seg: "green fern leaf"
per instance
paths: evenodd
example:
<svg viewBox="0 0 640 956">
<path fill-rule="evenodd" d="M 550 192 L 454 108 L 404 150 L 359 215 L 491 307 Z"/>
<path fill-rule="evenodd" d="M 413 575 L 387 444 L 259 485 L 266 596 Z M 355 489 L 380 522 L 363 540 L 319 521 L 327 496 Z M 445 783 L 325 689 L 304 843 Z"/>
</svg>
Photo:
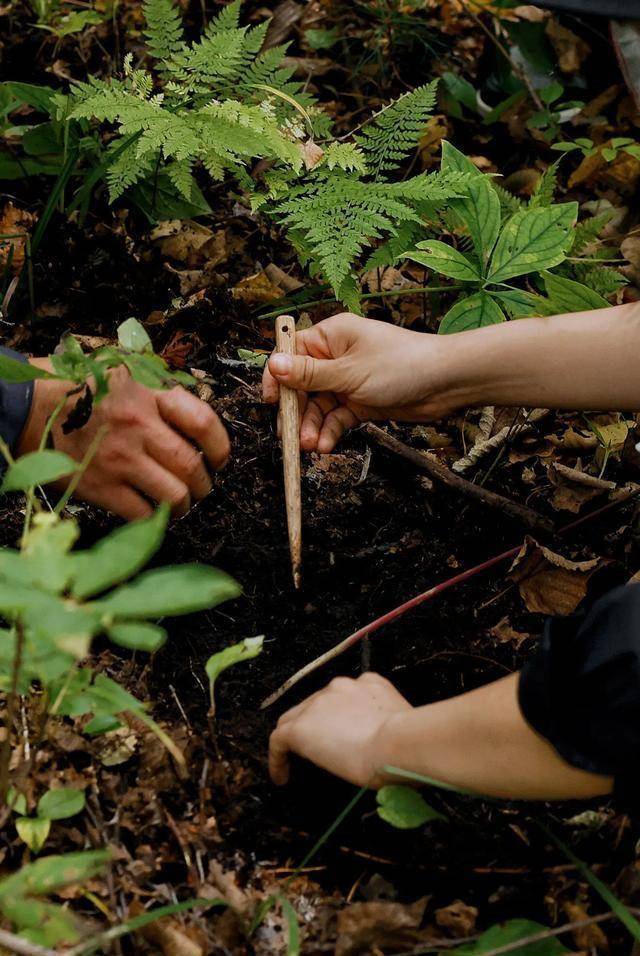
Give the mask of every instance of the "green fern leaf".
<svg viewBox="0 0 640 956">
<path fill-rule="evenodd" d="M 547 168 L 539 179 L 529 203 L 530 207 L 544 207 L 552 205 L 557 187 L 557 173 L 560 160 L 559 159 Z"/>
<path fill-rule="evenodd" d="M 143 7 L 147 27 L 145 34 L 149 52 L 162 68 L 164 63 L 172 58 L 184 48 L 182 20 L 178 7 L 170 0 L 145 0 Z"/>
<path fill-rule="evenodd" d="M 402 96 L 376 116 L 371 124 L 356 137 L 356 141 L 366 155 L 368 164 L 376 173 L 396 169 L 415 148 L 435 105 L 437 85 L 436 80 Z"/>
</svg>

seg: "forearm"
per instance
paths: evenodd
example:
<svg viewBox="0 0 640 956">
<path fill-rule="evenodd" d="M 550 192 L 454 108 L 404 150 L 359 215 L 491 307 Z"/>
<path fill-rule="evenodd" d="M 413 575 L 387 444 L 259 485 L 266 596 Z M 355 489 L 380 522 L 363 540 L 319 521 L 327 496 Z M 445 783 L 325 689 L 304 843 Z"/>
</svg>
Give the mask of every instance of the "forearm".
<svg viewBox="0 0 640 956">
<path fill-rule="evenodd" d="M 517 699 L 519 675 L 515 674 L 466 694 L 395 715 L 383 725 L 376 742 L 377 767 L 391 766 L 416 772 L 460 789 L 488 796 L 516 799 L 544 799 L 585 798 L 611 792 L 612 778 L 588 773 L 571 766 L 560 757 L 547 741 L 532 730 L 522 716 Z"/>
<path fill-rule="evenodd" d="M 640 408 L 640 377 L 638 373 L 638 356 L 640 352 L 640 302 L 596 311 L 544 318 L 525 319 L 447 337 L 442 346 L 447 404 L 454 408 L 483 405 L 519 405 L 527 407 L 634 410 Z"/>
</svg>

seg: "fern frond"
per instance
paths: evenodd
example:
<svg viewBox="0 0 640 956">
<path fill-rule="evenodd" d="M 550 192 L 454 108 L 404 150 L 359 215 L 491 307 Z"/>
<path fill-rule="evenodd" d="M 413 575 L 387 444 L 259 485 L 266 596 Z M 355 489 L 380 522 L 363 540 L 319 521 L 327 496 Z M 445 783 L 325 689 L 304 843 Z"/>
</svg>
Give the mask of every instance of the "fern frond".
<svg viewBox="0 0 640 956">
<path fill-rule="evenodd" d="M 449 200 L 463 197 L 465 193 L 464 188 L 470 178 L 470 174 L 465 172 L 443 172 L 429 173 L 425 172 L 402 182 L 386 184 L 386 188 L 390 194 L 403 199 L 415 202 L 421 202 L 425 201 L 443 203 Z"/>
<path fill-rule="evenodd" d="M 596 292 L 605 297 L 615 294 L 629 281 L 614 268 L 604 266 L 573 263 L 572 277 Z"/>
<path fill-rule="evenodd" d="M 574 240 L 571 248 L 574 255 L 579 255 L 584 252 L 585 248 L 598 239 L 602 230 L 611 219 L 616 210 L 612 209 L 603 213 L 593 216 L 582 221 L 577 224 L 574 230 Z"/>
<path fill-rule="evenodd" d="M 505 188 L 493 180 L 490 181 L 499 198 L 501 206 L 501 211 L 503 218 L 506 218 L 524 207 L 524 202 Z"/>
<path fill-rule="evenodd" d="M 326 148 L 323 160 L 330 170 L 337 168 L 347 171 L 355 171 L 365 174 L 367 170 L 365 157 L 361 150 L 353 143 L 343 143 L 333 142 Z"/>
<path fill-rule="evenodd" d="M 276 121 L 262 107 L 228 100 L 222 103 L 212 103 L 199 110 L 195 117 L 204 146 L 215 149 L 222 155 L 238 157 L 258 157 L 279 159 L 296 170 L 302 166 L 302 156 L 299 145 L 284 136 Z"/>
<path fill-rule="evenodd" d="M 417 242 L 427 238 L 428 232 L 423 223 L 409 221 L 399 223 L 396 235 L 392 235 L 386 242 L 380 244 L 369 257 L 363 267 L 367 271 L 372 269 L 381 268 L 393 265 L 409 251 L 414 248 Z"/>
<path fill-rule="evenodd" d="M 106 177 L 110 202 L 114 202 L 129 188 L 150 174 L 155 164 L 151 155 L 142 162 L 137 153 L 137 145 L 134 141 L 130 146 L 120 152 L 116 158 L 111 161 L 107 170 Z M 121 142 L 114 141 L 108 152 L 114 152 L 122 146 Z"/>
<path fill-rule="evenodd" d="M 387 185 L 369 183 L 344 175 L 334 174 L 329 180 L 320 176 L 314 184 L 296 189 L 293 196 L 276 207 L 275 214 L 286 227 L 301 234 L 323 272 L 337 294 L 352 265 L 372 239 L 382 238 L 386 234 L 395 234 L 398 222 L 413 221 L 420 222 L 420 218 L 410 206 L 390 196 Z"/>
<path fill-rule="evenodd" d="M 437 80 L 402 96 L 376 116 L 373 121 L 356 137 L 356 141 L 366 155 L 368 164 L 377 173 L 396 169 L 415 148 L 435 105 L 436 100 Z"/>
<path fill-rule="evenodd" d="M 158 63 L 162 71 L 164 64 L 180 52 L 184 47 L 182 19 L 179 9 L 171 0 L 145 0 L 143 7 L 147 27 L 145 35 L 149 52 Z"/>
<path fill-rule="evenodd" d="M 183 160 L 169 163 L 165 168 L 169 179 L 180 195 L 190 200 L 192 195 L 194 184 L 194 179 L 192 173 L 192 160 Z"/>
<path fill-rule="evenodd" d="M 529 206 L 535 208 L 544 207 L 552 205 L 557 187 L 557 176 L 559 159 L 546 169 L 538 181 L 530 200 Z"/>
</svg>

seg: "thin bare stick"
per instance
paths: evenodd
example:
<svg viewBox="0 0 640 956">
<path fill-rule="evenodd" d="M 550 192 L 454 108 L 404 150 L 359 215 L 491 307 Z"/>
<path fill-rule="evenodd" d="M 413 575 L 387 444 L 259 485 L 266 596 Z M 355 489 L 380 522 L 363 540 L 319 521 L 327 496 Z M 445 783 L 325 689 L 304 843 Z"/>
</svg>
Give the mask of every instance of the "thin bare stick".
<svg viewBox="0 0 640 956">
<path fill-rule="evenodd" d="M 12 953 L 17 954 L 17 956 L 56 956 L 56 951 L 30 942 L 25 939 L 7 931 L 0 929 L 0 946 Z"/>
<path fill-rule="evenodd" d="M 265 709 L 273 704 L 297 683 L 317 669 L 340 655 L 360 640 L 375 632 L 385 625 L 400 617 L 413 608 L 437 596 L 457 584 L 461 583 L 501 562 L 515 557 L 522 546 L 517 546 L 458 574 L 418 595 L 361 628 L 323 654 L 303 667 L 289 678 L 272 694 L 262 702 L 261 709 Z"/>
<path fill-rule="evenodd" d="M 498 509 L 531 529 L 548 533 L 554 530 L 552 523 L 532 509 L 471 482 L 459 475 L 454 473 L 434 456 L 411 447 L 377 426 L 369 423 L 364 429 L 371 439 L 389 451 L 407 460 L 416 467 L 427 472 L 431 477 L 456 491 L 466 495 L 490 507 Z"/>
<path fill-rule="evenodd" d="M 451 588 L 470 579 L 476 575 L 516 556 L 523 545 L 518 545 L 458 574 L 418 595 L 361 628 L 317 658 L 307 664 L 290 677 L 273 693 L 262 702 L 261 709 L 267 708 L 278 700 L 302 679 L 341 654 L 363 638 L 368 636 L 387 624 L 397 619 L 410 610 L 436 597 Z M 607 503 L 595 511 L 575 520 L 559 530 L 557 535 L 563 535 L 602 515 L 615 507 L 640 495 L 640 488 L 635 488 L 627 494 Z"/>
<path fill-rule="evenodd" d="M 280 384 L 279 399 L 282 451 L 287 521 L 292 571 L 295 588 L 300 588 L 302 548 L 302 517 L 298 395 L 296 391 Z M 280 315 L 275 322 L 277 351 L 290 355 L 296 355 L 295 328 L 295 320 L 290 315 Z"/>
</svg>

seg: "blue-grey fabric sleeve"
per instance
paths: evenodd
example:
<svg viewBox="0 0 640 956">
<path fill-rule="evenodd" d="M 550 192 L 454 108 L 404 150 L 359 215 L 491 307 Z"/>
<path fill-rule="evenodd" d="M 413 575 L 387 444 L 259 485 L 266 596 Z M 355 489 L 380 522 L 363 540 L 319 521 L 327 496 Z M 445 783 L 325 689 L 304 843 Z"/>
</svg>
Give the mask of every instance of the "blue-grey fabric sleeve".
<svg viewBox="0 0 640 956">
<path fill-rule="evenodd" d="M 28 417 L 31 407 L 34 385 L 33 381 L 21 383 L 9 383 L 0 379 L 0 434 L 9 447 L 13 449 L 20 438 Z M 28 360 L 24 356 L 8 348 L 0 346 L 0 354 L 19 361 L 25 362 Z M 0 471 L 4 467 L 0 465 Z"/>
</svg>

